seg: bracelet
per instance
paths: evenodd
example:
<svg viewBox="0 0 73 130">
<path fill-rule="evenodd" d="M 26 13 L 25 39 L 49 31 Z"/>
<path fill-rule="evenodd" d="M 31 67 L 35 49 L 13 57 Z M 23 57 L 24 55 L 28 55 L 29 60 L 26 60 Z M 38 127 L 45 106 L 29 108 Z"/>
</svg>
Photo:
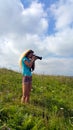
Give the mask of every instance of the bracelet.
<svg viewBox="0 0 73 130">
<path fill-rule="evenodd" d="M 32 64 L 34 61 L 35 60 L 31 60 Z"/>
<path fill-rule="evenodd" d="M 24 97 L 26 96 L 21 96 Z"/>
</svg>

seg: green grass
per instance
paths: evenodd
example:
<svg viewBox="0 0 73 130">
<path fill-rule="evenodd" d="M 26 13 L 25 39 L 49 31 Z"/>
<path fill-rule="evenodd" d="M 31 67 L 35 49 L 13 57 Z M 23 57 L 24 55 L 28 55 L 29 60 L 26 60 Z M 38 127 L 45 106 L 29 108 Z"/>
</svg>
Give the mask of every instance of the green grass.
<svg viewBox="0 0 73 130">
<path fill-rule="evenodd" d="M 30 104 L 21 104 L 22 88 L 22 77 L 21 73 L 16 72 L 6 69 L 2 68 L 4 69 L 0 69 L 0 130 L 73 130 L 73 77 L 57 76 L 53 76 L 37 75 L 33 74 L 33 85 L 30 98 Z"/>
</svg>

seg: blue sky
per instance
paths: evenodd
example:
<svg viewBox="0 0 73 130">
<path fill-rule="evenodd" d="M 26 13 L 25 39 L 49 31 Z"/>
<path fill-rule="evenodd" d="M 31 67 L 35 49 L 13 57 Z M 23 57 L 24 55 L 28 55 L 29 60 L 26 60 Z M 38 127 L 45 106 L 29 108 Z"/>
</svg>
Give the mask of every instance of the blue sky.
<svg viewBox="0 0 73 130">
<path fill-rule="evenodd" d="M 40 3 L 44 4 L 44 8 L 47 9 L 48 7 L 49 6 L 54 3 L 58 1 L 59 0 L 37 0 L 38 3 Z M 29 7 L 30 3 L 31 5 L 32 0 L 28 0 L 24 1 L 26 0 L 21 0 L 21 1 L 25 8 L 26 6 L 26 8 Z M 33 0 L 33 1 L 34 1 L 35 0 Z"/>
<path fill-rule="evenodd" d="M 73 0 L 0 0 L 0 18 L 1 16 L 0 23 L 0 67 L 4 67 L 11 68 L 11 69 L 21 71 L 18 64 L 19 58 L 21 54 L 22 53 L 28 49 L 30 49 L 34 50 L 35 54 L 39 55 L 43 57 L 42 61 L 38 60 L 36 62 L 36 66 L 35 73 L 53 75 L 60 75 L 73 76 L 73 66 L 72 68 L 73 62 Z"/>
</svg>

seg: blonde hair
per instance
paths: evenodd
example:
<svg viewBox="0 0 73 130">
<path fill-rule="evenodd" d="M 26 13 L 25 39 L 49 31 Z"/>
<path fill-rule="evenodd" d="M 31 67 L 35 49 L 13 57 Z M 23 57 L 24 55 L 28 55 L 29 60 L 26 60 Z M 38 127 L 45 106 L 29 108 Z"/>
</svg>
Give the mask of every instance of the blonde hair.
<svg viewBox="0 0 73 130">
<path fill-rule="evenodd" d="M 22 67 L 22 61 L 23 57 L 30 55 L 28 54 L 30 53 L 34 53 L 34 51 L 30 50 L 26 50 L 28 51 L 23 52 L 20 57 L 19 60 L 19 65 L 21 69 Z"/>
</svg>

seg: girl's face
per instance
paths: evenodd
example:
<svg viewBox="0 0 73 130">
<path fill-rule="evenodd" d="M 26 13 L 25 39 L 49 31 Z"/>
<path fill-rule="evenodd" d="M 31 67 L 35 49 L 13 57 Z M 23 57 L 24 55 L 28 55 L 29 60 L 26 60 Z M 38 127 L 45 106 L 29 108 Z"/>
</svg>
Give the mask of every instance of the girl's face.
<svg viewBox="0 0 73 130">
<path fill-rule="evenodd" d="M 28 58 L 32 58 L 33 54 L 34 53 L 30 53 L 28 57 Z"/>
</svg>

